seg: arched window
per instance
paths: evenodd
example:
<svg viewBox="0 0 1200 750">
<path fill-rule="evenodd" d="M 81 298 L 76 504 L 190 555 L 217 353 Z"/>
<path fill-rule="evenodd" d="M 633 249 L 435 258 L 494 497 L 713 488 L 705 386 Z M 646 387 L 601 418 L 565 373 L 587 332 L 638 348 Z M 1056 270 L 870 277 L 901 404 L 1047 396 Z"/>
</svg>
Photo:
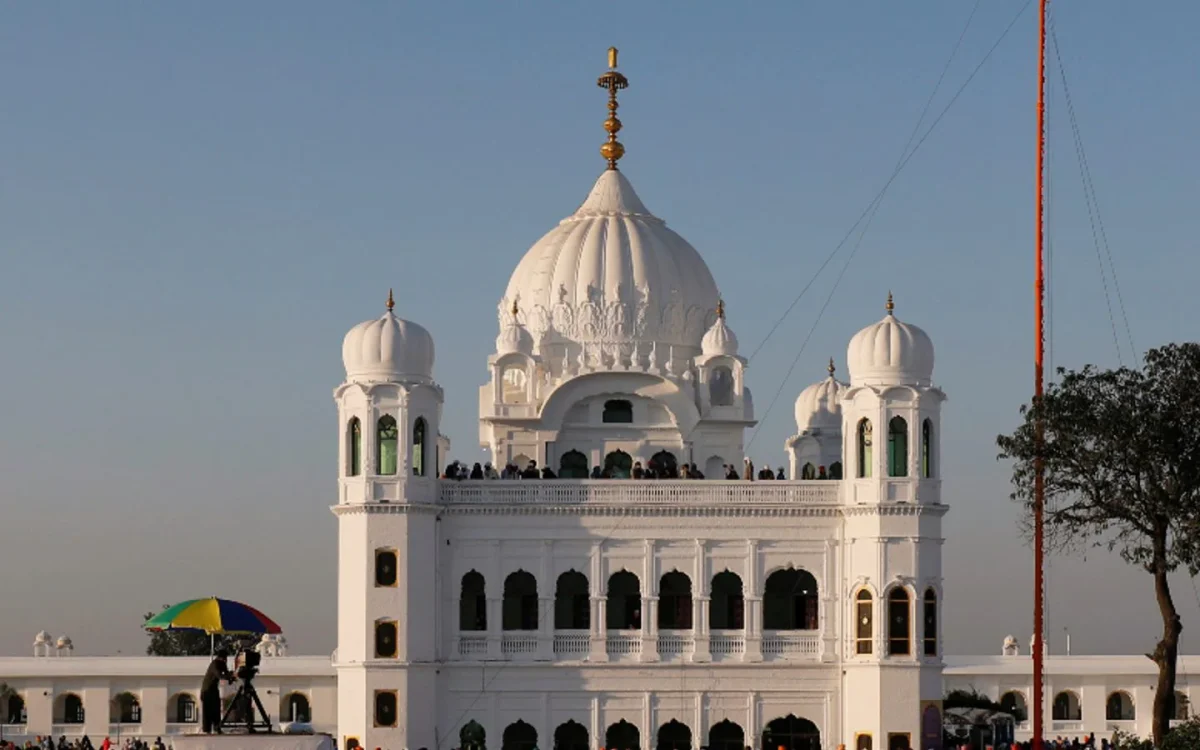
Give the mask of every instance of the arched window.
<svg viewBox="0 0 1200 750">
<path fill-rule="evenodd" d="M 141 707 L 138 698 L 130 692 L 123 692 L 112 699 L 110 706 L 110 722 L 122 724 L 141 724 Z"/>
<path fill-rule="evenodd" d="M 486 750 L 486 733 L 483 727 L 475 721 L 471 720 L 466 723 L 459 731 L 460 741 L 459 745 L 461 750 Z"/>
<path fill-rule="evenodd" d="M 724 406 L 733 404 L 733 376 L 729 367 L 720 366 L 713 369 L 709 383 L 709 389 L 710 401 L 713 406 Z"/>
<path fill-rule="evenodd" d="M 606 601 L 607 619 L 606 628 L 610 630 L 639 630 L 641 626 L 641 606 L 640 583 L 636 575 L 626 570 L 622 570 L 612 574 L 608 582 Z"/>
<path fill-rule="evenodd" d="M 828 478 L 834 480 L 839 480 L 843 478 L 843 467 L 842 462 L 838 461 L 832 463 L 829 468 Z"/>
<path fill-rule="evenodd" d="M 873 598 L 869 590 L 863 589 L 857 593 L 855 600 L 855 631 L 856 653 L 862 655 L 868 655 L 872 653 L 873 635 Z"/>
<path fill-rule="evenodd" d="M 72 693 L 68 693 L 62 697 L 62 704 L 61 723 L 68 724 L 83 724 L 85 720 L 85 715 L 83 703 L 80 697 Z"/>
<path fill-rule="evenodd" d="M 185 693 L 179 693 L 168 702 L 168 710 L 167 723 L 174 723 L 187 724 L 199 722 L 196 699 L 192 695 Z"/>
<path fill-rule="evenodd" d="M 790 715 L 775 719 L 769 722 L 762 734 L 762 748 L 774 750 L 781 747 L 787 750 L 821 750 L 819 729 L 811 720 Z"/>
<path fill-rule="evenodd" d="M 888 422 L 888 477 L 908 477 L 908 447 L 907 423 L 902 417 L 896 416 Z"/>
<path fill-rule="evenodd" d="M 933 426 L 931 420 L 927 418 L 922 422 L 922 459 L 921 476 L 925 478 L 933 477 Z"/>
<path fill-rule="evenodd" d="M 291 693 L 285 698 L 284 720 L 289 722 L 306 723 L 311 722 L 311 713 L 309 700 L 306 696 L 300 693 Z"/>
<path fill-rule="evenodd" d="M 801 479 L 806 480 L 815 480 L 817 475 L 816 469 L 811 462 L 806 462 L 803 466 L 801 472 Z"/>
<path fill-rule="evenodd" d="M 1132 698 L 1127 692 L 1121 691 L 1115 691 L 1109 695 L 1106 701 L 1106 720 L 1111 721 L 1132 721 L 1136 719 L 1135 708 Z"/>
<path fill-rule="evenodd" d="M 476 571 L 472 570 L 463 576 L 461 585 L 459 631 L 487 631 L 487 615 L 485 585 L 484 577 Z"/>
<path fill-rule="evenodd" d="M 744 731 L 741 726 L 728 720 L 724 720 L 712 726 L 709 732 L 708 744 L 709 750 L 743 750 L 746 746 Z"/>
<path fill-rule="evenodd" d="M 4 712 L 0 719 L 0 723 L 12 725 L 25 725 L 27 722 L 27 715 L 25 703 L 23 697 L 19 694 L 14 692 L 10 694 L 4 706 Z"/>
<path fill-rule="evenodd" d="M 656 453 L 649 459 L 648 468 L 652 468 L 657 474 L 658 478 L 674 478 L 678 477 L 678 471 L 677 460 L 674 454 L 668 451 L 664 450 Z"/>
<path fill-rule="evenodd" d="M 602 423 L 633 423 L 633 410 L 632 403 L 627 400 L 609 400 L 604 403 L 602 418 Z"/>
<path fill-rule="evenodd" d="M 608 727 L 605 736 L 605 747 L 609 750 L 640 750 L 640 733 L 637 726 L 623 719 Z"/>
<path fill-rule="evenodd" d="M 362 438 L 362 432 L 361 423 L 358 417 L 354 417 L 349 421 L 347 432 L 347 476 L 357 476 L 361 474 Z"/>
<path fill-rule="evenodd" d="M 505 579 L 502 609 L 502 626 L 504 631 L 530 631 L 538 629 L 538 606 L 537 581 L 530 572 L 519 570 L 512 573 Z"/>
<path fill-rule="evenodd" d="M 1080 721 L 1082 718 L 1081 705 L 1078 696 L 1074 693 L 1070 691 L 1062 691 L 1055 696 L 1052 706 L 1052 721 Z"/>
<path fill-rule="evenodd" d="M 587 630 L 590 626 L 590 602 L 588 580 L 585 575 L 572 569 L 561 574 L 557 580 L 555 602 L 555 630 Z"/>
<path fill-rule="evenodd" d="M 864 418 L 859 421 L 857 428 L 857 459 L 858 465 L 857 476 L 861 478 L 868 478 L 872 476 L 873 454 L 873 430 L 871 422 Z"/>
<path fill-rule="evenodd" d="M 892 589 L 887 598 L 888 608 L 888 655 L 907 655 L 912 653 L 910 642 L 910 598 L 907 590 L 900 585 Z"/>
<path fill-rule="evenodd" d="M 419 417 L 414 421 L 413 431 L 412 454 L 412 464 L 414 476 L 425 476 L 427 464 L 426 459 L 427 433 L 426 422 L 423 417 Z"/>
<path fill-rule="evenodd" d="M 554 750 L 590 750 L 590 743 L 587 729 L 581 724 L 573 720 L 569 720 L 557 727 L 554 733 Z"/>
<path fill-rule="evenodd" d="M 393 587 L 397 585 L 397 552 L 393 549 L 380 548 L 375 551 L 375 586 L 380 587 Z"/>
<path fill-rule="evenodd" d="M 520 367 L 513 366 L 505 369 L 502 374 L 501 387 L 502 403 L 511 405 L 522 404 L 528 401 L 527 390 L 528 379 L 525 371 Z"/>
<path fill-rule="evenodd" d="M 1174 702 L 1172 716 L 1177 721 L 1186 721 L 1190 719 L 1190 702 L 1186 694 L 1180 691 L 1176 691 L 1174 695 Z"/>
<path fill-rule="evenodd" d="M 505 728 L 502 737 L 502 750 L 536 750 L 538 743 L 538 736 L 535 728 L 522 720 L 518 720 Z"/>
<path fill-rule="evenodd" d="M 575 450 L 571 450 L 560 456 L 560 468 L 558 474 L 559 478 L 587 478 L 589 473 L 589 461 L 586 455 L 579 451 Z"/>
<path fill-rule="evenodd" d="M 923 621 L 924 629 L 923 650 L 924 656 L 936 657 L 938 653 L 938 622 L 937 593 L 930 587 L 924 594 L 924 613 Z"/>
<path fill-rule="evenodd" d="M 375 658 L 395 658 L 397 654 L 397 641 L 398 633 L 396 620 L 379 619 L 375 623 Z"/>
<path fill-rule="evenodd" d="M 1000 705 L 1003 711 L 1013 716 L 1016 722 L 1020 723 L 1026 721 L 1028 716 L 1027 705 L 1025 697 L 1020 691 L 1008 691 L 1001 696 Z"/>
<path fill-rule="evenodd" d="M 657 733 L 656 750 L 692 750 L 692 733 L 689 726 L 673 719 L 660 727 Z"/>
<path fill-rule="evenodd" d="M 671 571 L 661 577 L 659 588 L 658 627 L 664 630 L 687 630 L 692 628 L 692 587 L 690 579 L 687 575 L 678 571 Z"/>
<path fill-rule="evenodd" d="M 744 589 L 742 580 L 737 574 L 726 570 L 714 576 L 711 583 L 710 630 L 744 630 Z"/>
<path fill-rule="evenodd" d="M 627 479 L 631 476 L 632 463 L 632 459 L 630 455 L 621 450 L 616 450 L 606 455 L 604 463 L 604 468 L 612 478 L 623 479 Z"/>
<path fill-rule="evenodd" d="M 819 605 L 817 581 L 810 572 L 799 569 L 789 568 L 775 571 L 766 579 L 763 603 L 763 628 L 767 630 L 816 630 L 819 625 Z"/>
<path fill-rule="evenodd" d="M 395 418 L 389 415 L 378 418 L 377 427 L 377 453 L 376 457 L 377 475 L 395 475 L 397 470 L 397 458 L 398 436 L 397 424 Z"/>
<path fill-rule="evenodd" d="M 397 691 L 391 690 L 376 690 L 374 696 L 374 727 L 393 727 L 397 725 L 398 719 L 398 698 Z"/>
</svg>

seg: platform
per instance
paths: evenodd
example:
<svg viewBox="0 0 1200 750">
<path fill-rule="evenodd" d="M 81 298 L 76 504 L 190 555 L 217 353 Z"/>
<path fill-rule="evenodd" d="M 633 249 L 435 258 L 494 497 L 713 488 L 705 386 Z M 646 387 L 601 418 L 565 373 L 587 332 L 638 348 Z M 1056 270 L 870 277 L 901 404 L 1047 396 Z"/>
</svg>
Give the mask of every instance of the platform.
<svg viewBox="0 0 1200 750">
<path fill-rule="evenodd" d="M 174 750 L 336 750 L 336 744 L 333 738 L 328 735 L 311 735 L 260 734 L 186 735 L 171 737 L 171 744 Z"/>
</svg>

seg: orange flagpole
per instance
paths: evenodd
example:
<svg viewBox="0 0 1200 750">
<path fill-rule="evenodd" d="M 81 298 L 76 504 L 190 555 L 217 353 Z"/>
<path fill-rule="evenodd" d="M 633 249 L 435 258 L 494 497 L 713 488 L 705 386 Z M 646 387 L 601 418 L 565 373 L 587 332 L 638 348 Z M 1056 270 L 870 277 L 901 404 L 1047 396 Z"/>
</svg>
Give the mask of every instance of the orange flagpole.
<svg viewBox="0 0 1200 750">
<path fill-rule="evenodd" d="M 1047 0 L 1039 0 L 1038 53 L 1037 140 L 1036 164 L 1035 317 L 1035 379 L 1034 402 L 1039 402 L 1044 392 L 1044 197 L 1045 109 L 1045 65 Z M 1033 660 L 1033 750 L 1043 750 L 1044 724 L 1044 596 L 1044 466 L 1041 455 L 1044 438 L 1044 423 L 1039 415 L 1035 421 L 1034 534 L 1035 578 Z"/>
</svg>

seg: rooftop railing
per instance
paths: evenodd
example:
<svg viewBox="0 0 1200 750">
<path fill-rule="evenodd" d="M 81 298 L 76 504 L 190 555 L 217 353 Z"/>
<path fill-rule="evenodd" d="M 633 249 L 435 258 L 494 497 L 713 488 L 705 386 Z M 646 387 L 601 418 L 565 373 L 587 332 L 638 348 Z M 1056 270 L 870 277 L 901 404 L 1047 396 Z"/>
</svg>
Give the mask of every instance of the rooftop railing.
<svg viewBox="0 0 1200 750">
<path fill-rule="evenodd" d="M 487 505 L 630 505 L 699 506 L 726 505 L 832 505 L 838 503 L 841 482 L 832 480 L 799 481 L 665 480 L 471 480 L 439 482 L 439 499 L 442 504 Z"/>
</svg>

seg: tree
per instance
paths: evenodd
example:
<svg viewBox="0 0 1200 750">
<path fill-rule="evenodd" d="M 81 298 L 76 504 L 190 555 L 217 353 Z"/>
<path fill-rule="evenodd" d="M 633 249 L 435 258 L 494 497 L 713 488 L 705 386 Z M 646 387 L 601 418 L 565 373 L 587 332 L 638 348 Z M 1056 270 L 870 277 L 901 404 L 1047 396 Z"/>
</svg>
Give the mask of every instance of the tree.
<svg viewBox="0 0 1200 750">
<path fill-rule="evenodd" d="M 239 649 L 253 645 L 253 637 L 234 635 L 217 635 L 211 638 L 205 632 L 197 630 L 165 630 L 163 631 L 146 631 L 151 640 L 146 649 L 146 654 L 154 656 L 209 656 L 215 648 L 226 648 L 230 654 L 236 653 Z M 157 614 L 151 611 L 145 615 L 143 622 Z"/>
<path fill-rule="evenodd" d="M 1013 459 L 1013 499 L 1032 511 L 1036 460 L 1041 455 L 1045 479 L 1045 529 L 1049 548 L 1062 550 L 1081 544 L 1118 550 L 1127 562 L 1141 567 L 1152 575 L 1163 631 L 1153 652 L 1146 655 L 1156 663 L 1159 671 L 1153 710 L 1154 743 L 1160 747 L 1172 716 L 1181 621 L 1172 596 L 1167 574 L 1183 566 L 1195 577 L 1200 559 L 1200 343 L 1171 344 L 1148 352 L 1142 369 L 1101 370 L 1090 365 L 1079 371 L 1059 370 L 1060 381 L 1050 385 L 1040 401 L 1020 408 L 1025 421 L 1012 435 L 998 437 L 1001 459 Z M 1044 430 L 1039 451 L 1036 426 L 1040 419 Z"/>
</svg>

